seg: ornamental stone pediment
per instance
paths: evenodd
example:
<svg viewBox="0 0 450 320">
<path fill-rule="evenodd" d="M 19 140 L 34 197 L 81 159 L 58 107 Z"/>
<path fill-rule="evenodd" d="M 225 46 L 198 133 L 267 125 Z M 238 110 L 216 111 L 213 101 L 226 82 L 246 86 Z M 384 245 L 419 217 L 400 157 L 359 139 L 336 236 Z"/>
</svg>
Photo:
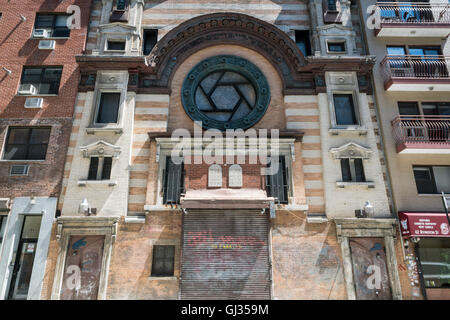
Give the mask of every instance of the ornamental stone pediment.
<svg viewBox="0 0 450 320">
<path fill-rule="evenodd" d="M 345 144 L 340 147 L 330 149 L 330 153 L 332 154 L 335 159 L 348 158 L 358 158 L 367 159 L 371 157 L 372 151 L 371 149 L 367 148 L 353 142 L 348 142 L 350 143 Z"/>
<path fill-rule="evenodd" d="M 111 144 L 102 140 L 100 140 L 96 142 L 85 146 L 80 147 L 80 150 L 85 158 L 94 157 L 111 157 L 116 158 L 120 155 L 121 151 L 122 148 Z"/>
</svg>

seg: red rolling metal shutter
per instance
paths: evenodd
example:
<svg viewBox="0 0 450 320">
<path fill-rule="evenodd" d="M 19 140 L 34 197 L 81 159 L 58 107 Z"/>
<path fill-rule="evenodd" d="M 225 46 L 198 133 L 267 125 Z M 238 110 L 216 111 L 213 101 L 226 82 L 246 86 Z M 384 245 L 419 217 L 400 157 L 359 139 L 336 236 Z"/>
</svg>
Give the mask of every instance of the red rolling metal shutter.
<svg viewBox="0 0 450 320">
<path fill-rule="evenodd" d="M 183 243 L 181 267 L 181 299 L 271 299 L 271 277 L 268 236 L 269 228 L 269 218 L 267 212 L 263 214 L 258 210 L 188 210 L 188 213 L 183 215 Z"/>
</svg>

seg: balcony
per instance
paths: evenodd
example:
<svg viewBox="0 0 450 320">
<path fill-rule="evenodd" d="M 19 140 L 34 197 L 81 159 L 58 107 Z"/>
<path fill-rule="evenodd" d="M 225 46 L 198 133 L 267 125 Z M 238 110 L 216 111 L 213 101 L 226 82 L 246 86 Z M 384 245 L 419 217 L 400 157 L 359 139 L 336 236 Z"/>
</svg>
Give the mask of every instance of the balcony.
<svg viewBox="0 0 450 320">
<path fill-rule="evenodd" d="M 402 3 L 384 2 L 377 2 L 376 7 L 375 16 L 377 25 L 375 31 L 375 35 L 379 37 L 441 37 L 446 38 L 450 33 L 450 3 L 418 3 L 420 2 L 412 3 L 406 2 Z"/>
<path fill-rule="evenodd" d="M 399 115 L 391 122 L 393 131 L 393 136 L 396 143 L 397 152 L 403 154 L 421 154 L 425 153 L 430 154 L 450 154 L 450 115 L 445 116 L 443 115 L 434 116 L 430 115 Z"/>
<path fill-rule="evenodd" d="M 448 70 L 450 63 L 450 57 L 441 56 L 400 55 L 399 55 L 387 55 L 381 63 L 381 70 L 384 80 L 385 90 L 390 91 L 410 91 L 415 92 L 442 91 L 446 91 L 450 90 L 450 78 Z"/>
</svg>

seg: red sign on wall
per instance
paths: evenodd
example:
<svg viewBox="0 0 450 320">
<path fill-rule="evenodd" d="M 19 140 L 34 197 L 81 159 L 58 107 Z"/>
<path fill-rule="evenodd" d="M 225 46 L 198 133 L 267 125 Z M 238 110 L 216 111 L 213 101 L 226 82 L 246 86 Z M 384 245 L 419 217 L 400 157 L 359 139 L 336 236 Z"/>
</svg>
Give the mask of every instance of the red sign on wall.
<svg viewBox="0 0 450 320">
<path fill-rule="evenodd" d="M 434 213 L 412 212 L 399 212 L 400 228 L 401 226 L 402 235 L 406 237 L 450 237 L 450 230 L 446 215 L 445 213 Z"/>
</svg>

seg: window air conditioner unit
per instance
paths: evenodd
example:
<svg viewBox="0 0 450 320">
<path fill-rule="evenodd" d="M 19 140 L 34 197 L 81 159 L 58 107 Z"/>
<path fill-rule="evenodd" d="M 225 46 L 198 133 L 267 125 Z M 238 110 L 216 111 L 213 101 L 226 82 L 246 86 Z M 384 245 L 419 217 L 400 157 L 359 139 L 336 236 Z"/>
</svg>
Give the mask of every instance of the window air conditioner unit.
<svg viewBox="0 0 450 320">
<path fill-rule="evenodd" d="M 24 176 L 28 175 L 29 167 L 29 165 L 12 165 L 11 168 L 10 172 L 10 176 Z"/>
<path fill-rule="evenodd" d="M 42 108 L 43 98 L 27 98 L 25 102 L 25 108 Z"/>
<path fill-rule="evenodd" d="M 33 37 L 36 38 L 48 38 L 49 36 L 49 31 L 45 29 L 34 29 L 33 32 Z"/>
<path fill-rule="evenodd" d="M 34 85 L 30 84 L 21 84 L 19 88 L 19 92 L 17 93 L 24 95 L 36 95 L 37 93 L 37 89 Z"/>
<path fill-rule="evenodd" d="M 10 209 L 10 198 L 0 198 L 0 212 L 9 211 Z"/>
<path fill-rule="evenodd" d="M 55 40 L 40 40 L 39 43 L 38 48 L 42 50 L 53 50 L 55 47 Z"/>
</svg>

